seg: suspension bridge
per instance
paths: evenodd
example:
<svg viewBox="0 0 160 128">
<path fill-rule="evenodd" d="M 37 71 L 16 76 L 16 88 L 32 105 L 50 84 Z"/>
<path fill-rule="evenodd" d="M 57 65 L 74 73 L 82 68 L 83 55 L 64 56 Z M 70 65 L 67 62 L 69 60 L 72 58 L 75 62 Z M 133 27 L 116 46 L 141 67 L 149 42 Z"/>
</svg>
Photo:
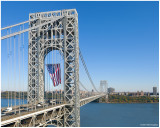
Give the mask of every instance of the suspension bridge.
<svg viewBox="0 0 160 128">
<path fill-rule="evenodd" d="M 7 47 L 2 47 L 6 52 L 6 62 L 5 66 L 7 69 L 6 76 L 7 80 L 6 86 L 8 90 L 6 91 L 8 100 L 8 106 L 1 108 L 1 127 L 44 127 L 50 125 L 61 127 L 80 127 L 80 107 L 95 100 L 104 98 L 108 100 L 107 87 L 107 83 L 105 80 L 100 82 L 100 89 L 97 89 L 92 79 L 87 67 L 81 51 L 79 47 L 78 20 L 78 12 L 74 9 L 68 9 L 70 10 L 65 10 L 45 12 L 31 13 L 29 15 L 29 20 L 13 25 L 5 27 L 1 29 L 2 33 L 1 42 Z M 79 75 L 80 64 L 86 75 L 86 77 L 81 81 L 84 75 Z M 50 65 L 53 73 L 53 66 L 56 71 L 52 74 L 47 65 Z M 88 83 L 83 84 L 87 77 Z M 24 94 L 26 89 L 26 95 Z"/>
</svg>

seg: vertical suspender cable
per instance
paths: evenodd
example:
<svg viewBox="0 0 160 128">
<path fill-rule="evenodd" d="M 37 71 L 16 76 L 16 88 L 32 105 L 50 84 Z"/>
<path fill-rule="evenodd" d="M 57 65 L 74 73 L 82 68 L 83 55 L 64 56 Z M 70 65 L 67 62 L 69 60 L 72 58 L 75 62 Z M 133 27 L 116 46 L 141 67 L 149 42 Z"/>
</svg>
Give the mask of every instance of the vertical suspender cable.
<svg viewBox="0 0 160 128">
<path fill-rule="evenodd" d="M 15 81 L 14 79 L 15 92 L 15 102 L 14 100 L 15 104 L 15 115 L 16 113 L 16 48 L 15 39 L 15 35 L 14 38 L 14 70 L 15 76 L 14 74 L 15 79 L 14 77 Z"/>
<path fill-rule="evenodd" d="M 61 71 L 62 61 L 62 57 L 60 55 L 60 82 L 61 80 L 61 74 L 62 76 Z M 61 81 L 61 102 L 62 104 L 63 99 L 62 94 L 63 86 L 62 85 L 63 85 Z"/>
<path fill-rule="evenodd" d="M 58 81 L 59 85 L 58 84 L 59 87 L 59 103 L 61 103 L 61 86 L 59 82 L 60 82 L 59 78 L 59 74 L 60 68 L 57 74 L 58 74 L 58 79 L 59 83 Z M 59 53 L 57 50 L 58 61 L 57 65 L 58 63 L 57 67 L 59 68 L 60 61 L 60 57 L 58 53 Z"/>
<path fill-rule="evenodd" d="M 27 83 L 29 78 L 28 79 L 28 75 L 27 76 L 25 80 L 26 83 L 24 84 L 27 86 L 26 90 L 27 88 L 26 93 L 26 98 L 25 96 L 27 107 L 27 111 L 29 111 L 29 107 L 28 109 L 29 105 L 28 100 L 28 92 L 29 88 Z M 25 43 L 24 46 L 24 53 L 25 55 L 29 54 L 28 49 L 29 49 L 28 46 L 29 42 L 27 43 L 26 41 L 26 50 L 25 47 Z M 27 65 L 28 63 L 27 62 L 30 60 L 26 57 L 24 60 L 26 63 Z M 26 67 L 26 74 L 28 74 L 28 68 L 28 67 L 29 66 L 24 66 L 24 69 Z M 28 55 L 28 57 L 29 57 L 29 56 Z"/>
<path fill-rule="evenodd" d="M 49 90 L 50 80 L 50 76 L 48 72 L 48 104 L 49 102 Z M 48 64 L 50 64 L 50 54 L 47 56 L 49 57 L 48 60 Z M 47 37 L 48 39 L 48 34 Z"/>
<path fill-rule="evenodd" d="M 10 106 L 9 101 L 9 80 L 10 82 L 9 77 L 9 66 L 10 68 L 9 63 L 9 55 L 10 57 L 9 52 L 9 39 L 7 37 L 7 52 L 8 56 L 7 54 L 8 58 L 8 70 L 7 68 L 8 72 L 8 108 Z M 9 33 L 8 32 L 8 28 L 7 31 L 7 36 Z"/>
<path fill-rule="evenodd" d="M 47 76 L 46 72 L 47 72 L 46 68 L 46 64 L 47 54 L 47 49 L 46 51 L 47 47 L 46 45 L 45 50 L 45 57 L 44 64 L 45 74 L 45 78 L 44 76 L 45 80 L 45 87 L 44 85 L 45 89 L 45 100 L 44 104 L 46 101 L 47 96 L 46 92 L 47 88 L 46 90 L 47 80 L 46 81 Z M 43 38 L 44 38 L 44 37 L 43 36 Z"/>
<path fill-rule="evenodd" d="M 61 82 L 61 77 L 62 73 L 61 75 L 62 62 L 61 50 L 59 50 L 60 65 L 59 68 L 60 68 L 59 71 L 60 75 L 59 76 L 59 82 L 60 80 Z M 63 85 L 62 82 L 61 83 L 61 90 L 60 94 L 61 100 L 61 105 L 62 103 L 62 99 L 63 101 L 62 94 L 62 88 L 63 90 L 62 85 Z M 59 37 L 62 33 L 61 32 L 61 29 L 59 35 L 60 33 Z"/>
<path fill-rule="evenodd" d="M 20 94 L 20 90 L 21 92 L 20 88 L 21 84 L 20 86 L 21 82 L 20 84 L 20 40 L 21 42 L 20 37 L 20 33 L 18 36 L 18 51 L 19 65 L 19 115 L 20 113 L 20 97 L 21 99 Z M 21 28 L 20 26 L 20 30 L 21 32 Z"/>
<path fill-rule="evenodd" d="M 48 91 L 47 93 L 48 89 L 48 72 L 45 73 L 47 73 L 46 76 L 46 101 L 48 101 Z M 46 64 L 48 64 L 48 52 L 46 48 Z"/>
<path fill-rule="evenodd" d="M 60 83 L 61 75 L 61 57 L 59 53 L 59 60 L 60 58 L 59 67 L 59 81 Z M 61 83 L 60 90 L 60 103 L 62 103 L 62 85 Z"/>
<path fill-rule="evenodd" d="M 46 90 L 46 100 L 48 104 L 48 72 L 45 73 L 47 73 L 46 77 L 47 75 L 47 79 Z M 46 64 L 48 64 L 48 56 L 46 55 Z M 49 53 L 45 53 L 47 54 Z"/>
<path fill-rule="evenodd" d="M 50 100 L 50 77 L 48 78 L 49 80 L 49 86 L 48 84 L 49 88 L 49 102 Z M 49 64 L 51 64 L 51 61 L 50 63 L 51 59 L 51 55 L 49 53 Z"/>
<path fill-rule="evenodd" d="M 64 91 L 65 87 L 64 88 L 65 84 L 64 77 L 65 79 L 64 75 L 65 77 L 64 71 L 64 67 L 65 63 L 64 59 L 63 55 L 64 56 L 63 52 L 61 58 L 62 56 L 63 67 L 62 65 L 63 69 L 62 72 L 63 70 L 63 93 L 62 91 L 63 102 L 64 104 L 65 98 L 65 93 L 64 95 L 65 89 Z M 62 80 L 62 79 L 61 78 L 61 80 Z"/>
<path fill-rule="evenodd" d="M 55 62 L 54 63 L 56 66 L 56 49 L 54 52 L 54 56 Z M 55 99 L 57 105 L 58 101 L 57 103 L 57 88 L 55 92 L 56 92 L 55 95 Z M 56 40 L 55 43 L 55 48 L 57 45 L 56 44 Z M 55 79 L 55 75 L 54 78 L 52 79 Z M 55 68 L 55 67 L 54 66 L 54 68 Z"/>
<path fill-rule="evenodd" d="M 59 87 L 58 95 L 59 95 L 59 104 L 60 104 L 61 98 L 60 98 L 60 90 L 61 88 L 60 88 L 60 85 L 58 85 Z M 57 64 L 59 64 L 61 62 L 59 61 L 58 51 L 57 51 L 58 63 Z M 58 65 L 57 65 L 57 68 L 58 68 Z M 57 77 L 60 77 L 57 75 Z M 59 71 L 58 71 L 59 72 Z M 58 74 L 58 73 L 57 73 Z M 57 79 L 57 78 L 56 79 Z M 59 80 L 58 80 L 59 81 Z M 59 83 L 59 82 L 58 83 Z"/>
<path fill-rule="evenodd" d="M 11 67 L 10 65 L 10 71 L 11 73 L 10 74 L 12 75 L 12 37 L 10 37 L 10 63 Z M 12 87 L 11 89 L 11 108 L 12 106 Z M 12 82 L 12 77 L 11 75 L 11 81 L 10 79 L 11 82 L 11 86 L 13 81 Z M 10 35 L 11 33 L 11 27 L 10 29 Z"/>
<path fill-rule="evenodd" d="M 46 58 L 45 53 L 46 50 L 45 47 L 46 49 L 45 45 L 45 43 L 43 48 L 45 49 L 44 52 L 44 57 L 45 55 L 43 62 L 44 60 L 44 66 L 43 64 L 44 68 L 44 74 L 43 73 L 44 77 L 44 98 L 43 107 L 44 109 L 45 97 L 45 81 L 46 83 L 45 78 L 46 75 L 45 74 L 46 73 L 45 68 L 45 56 Z M 42 39 L 44 39 L 44 32 L 43 30 Z"/>
<path fill-rule="evenodd" d="M 48 89 L 47 93 L 48 91 L 48 104 L 49 102 L 49 84 L 50 82 L 49 77 L 50 77 L 48 72 L 48 84 L 47 89 L 48 87 L 47 91 Z M 48 63 L 46 64 L 50 64 L 49 59 L 50 61 L 50 54 L 48 52 Z M 48 36 L 47 35 L 47 37 L 48 37 Z"/>
<path fill-rule="evenodd" d="M 22 46 L 23 50 L 23 86 L 22 84 L 23 88 L 23 105 L 24 103 L 24 32 L 23 34 L 23 48 Z M 24 23 L 23 25 L 23 31 L 24 29 Z"/>
<path fill-rule="evenodd" d="M 48 74 L 48 78 L 47 76 L 48 81 L 47 86 L 47 99 L 48 97 L 47 101 L 49 101 L 49 72 Z M 48 52 L 48 55 L 47 64 L 49 64 L 49 57 L 50 57 Z M 47 104 L 48 106 L 48 103 Z"/>
<path fill-rule="evenodd" d="M 49 86 L 49 73 L 47 73 L 47 108 L 48 106 L 49 95 L 48 90 L 49 92 L 48 84 Z M 47 64 L 49 64 L 49 49 L 47 52 L 48 57 L 47 58 Z M 48 40 L 48 32 L 46 32 L 46 37 Z"/>
<path fill-rule="evenodd" d="M 62 83 L 62 78 L 63 78 L 64 78 L 64 59 L 62 55 L 61 57 L 62 59 L 62 63 L 63 65 L 61 66 L 62 68 L 61 73 L 63 76 L 63 77 L 62 77 L 61 76 L 61 81 Z M 64 79 L 63 79 L 63 83 L 61 84 L 63 84 L 62 87 L 63 89 L 62 94 L 63 104 L 64 102 Z M 63 54 L 63 53 L 62 52 L 62 54 Z M 63 71 L 63 72 L 62 73 L 62 71 Z"/>
<path fill-rule="evenodd" d="M 53 79 L 53 90 L 54 94 L 53 92 L 53 98 L 56 105 L 56 96 L 54 84 L 54 77 Z M 53 67 L 54 69 L 55 59 L 55 51 L 57 50 L 54 50 L 53 53 Z"/>
<path fill-rule="evenodd" d="M 52 93 L 52 107 L 53 105 L 53 88 L 52 83 L 53 85 L 53 80 L 51 80 L 51 84 L 52 82 L 51 87 L 52 91 L 51 89 Z M 53 45 L 52 47 L 52 70 L 53 68 Z M 52 36 L 52 35 L 51 34 L 51 36 Z M 52 77 L 52 79 L 53 79 L 53 78 Z"/>
<path fill-rule="evenodd" d="M 45 52 L 46 51 L 45 47 L 46 49 L 45 45 L 45 43 L 43 48 L 45 49 L 44 52 L 44 57 L 45 55 L 43 62 L 44 60 L 44 66 L 43 64 L 44 68 L 44 75 L 43 73 L 44 77 L 44 98 L 43 107 L 44 109 L 45 97 L 45 87 L 46 83 L 45 76 L 46 72 L 45 67 L 45 57 L 46 59 Z M 43 30 L 42 39 L 44 39 L 44 32 Z"/>
<path fill-rule="evenodd" d="M 29 97 L 28 99 L 29 95 L 28 93 L 29 91 L 29 86 L 27 86 L 27 111 L 29 111 Z M 26 51 L 26 53 L 27 51 L 29 55 L 29 51 L 28 52 L 29 46 L 29 42 L 28 42 Z M 28 76 L 27 79 L 27 83 L 29 79 L 29 78 Z M 29 56 L 28 57 L 28 63 L 29 61 Z M 30 24 L 30 23 L 29 22 L 29 24 Z M 28 68 L 29 68 L 29 67 L 28 66 Z M 28 69 L 27 68 L 27 70 L 28 70 Z M 29 74 L 29 71 L 28 72 Z"/>
<path fill-rule="evenodd" d="M 57 95 L 57 88 L 56 91 L 56 104 L 58 104 Z"/>
<path fill-rule="evenodd" d="M 60 71 L 61 59 L 60 54 L 58 54 L 59 56 L 59 75 L 58 79 L 59 77 L 60 90 L 60 105 L 62 102 L 61 96 L 62 86 L 60 82 Z M 58 53 L 59 53 L 59 52 L 58 51 Z"/>
<path fill-rule="evenodd" d="M 47 80 L 48 76 L 47 67 L 46 68 L 46 103 L 47 101 L 47 91 L 48 79 Z M 47 64 L 47 58 L 48 60 L 47 52 L 48 44 L 46 47 L 46 54 L 45 67 Z M 45 36 L 46 36 L 46 35 L 45 34 Z"/>
</svg>

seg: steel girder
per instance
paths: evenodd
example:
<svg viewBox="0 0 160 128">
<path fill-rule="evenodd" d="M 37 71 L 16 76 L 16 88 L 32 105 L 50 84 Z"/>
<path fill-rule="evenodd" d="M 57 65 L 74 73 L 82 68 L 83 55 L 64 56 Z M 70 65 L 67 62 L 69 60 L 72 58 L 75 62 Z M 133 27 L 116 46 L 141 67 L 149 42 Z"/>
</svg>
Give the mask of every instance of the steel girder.
<svg viewBox="0 0 160 128">
<path fill-rule="evenodd" d="M 29 45 L 28 68 L 28 102 L 32 104 L 38 102 L 44 102 L 44 82 L 44 61 L 45 57 L 50 51 L 55 50 L 60 50 L 64 57 L 64 89 L 65 101 L 68 105 L 65 107 L 64 114 L 63 126 L 80 126 L 80 108 L 79 85 L 79 50 L 78 27 L 78 15 L 75 9 L 71 9 L 73 10 L 66 10 L 49 12 L 33 13 L 29 15 L 30 21 L 30 28 L 44 23 L 46 22 L 46 25 L 43 25 L 43 26 L 33 30 L 29 31 Z M 55 18 L 55 22 L 49 23 L 47 24 L 48 21 L 54 20 Z"/>
</svg>

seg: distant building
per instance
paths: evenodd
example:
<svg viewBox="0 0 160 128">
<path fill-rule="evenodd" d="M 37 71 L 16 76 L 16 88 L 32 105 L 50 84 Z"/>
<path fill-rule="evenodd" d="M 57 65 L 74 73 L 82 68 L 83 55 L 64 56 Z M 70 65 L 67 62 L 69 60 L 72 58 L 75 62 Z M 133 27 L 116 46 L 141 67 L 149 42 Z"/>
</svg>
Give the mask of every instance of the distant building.
<svg viewBox="0 0 160 128">
<path fill-rule="evenodd" d="M 118 92 L 113 92 L 112 95 L 118 95 Z"/>
<path fill-rule="evenodd" d="M 142 90 L 140 96 L 144 96 L 144 92 Z"/>
<path fill-rule="evenodd" d="M 136 95 L 137 97 L 142 96 L 144 96 L 144 92 L 142 90 L 141 92 L 137 91 Z"/>
<path fill-rule="evenodd" d="M 157 95 L 157 87 L 153 87 L 153 95 Z"/>
<path fill-rule="evenodd" d="M 125 95 L 128 96 L 130 94 L 127 92 L 125 92 Z"/>
<path fill-rule="evenodd" d="M 108 89 L 108 93 L 112 93 L 115 92 L 115 89 L 110 87 Z"/>
<path fill-rule="evenodd" d="M 118 95 L 125 95 L 125 93 L 123 92 L 119 92 Z"/>
<path fill-rule="evenodd" d="M 137 93 L 137 97 L 140 96 L 140 92 L 138 90 Z"/>
<path fill-rule="evenodd" d="M 135 92 L 129 92 L 128 96 L 130 96 L 134 97 L 138 94 Z"/>
<path fill-rule="evenodd" d="M 145 92 L 144 95 L 146 96 L 150 96 L 150 92 Z"/>
<path fill-rule="evenodd" d="M 121 95 L 121 92 L 118 92 L 118 95 Z"/>
</svg>

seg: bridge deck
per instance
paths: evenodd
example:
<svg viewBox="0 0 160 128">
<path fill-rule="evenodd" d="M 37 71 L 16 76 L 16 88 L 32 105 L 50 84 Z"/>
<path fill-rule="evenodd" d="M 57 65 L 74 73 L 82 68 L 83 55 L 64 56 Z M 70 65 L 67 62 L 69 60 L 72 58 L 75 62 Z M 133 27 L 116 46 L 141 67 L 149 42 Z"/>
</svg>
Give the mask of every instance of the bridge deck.
<svg viewBox="0 0 160 128">
<path fill-rule="evenodd" d="M 1 126 L 4 126 L 9 124 L 16 123 L 18 121 L 24 120 L 32 117 L 46 113 L 52 111 L 53 113 L 53 111 L 58 109 L 58 112 L 60 108 L 61 109 L 65 106 L 69 104 L 59 104 L 61 105 L 54 106 L 50 105 L 50 106 L 47 107 L 49 108 L 40 108 L 35 111 L 28 112 L 24 112 L 20 114 L 22 115 L 15 115 L 7 116 L 4 118 L 5 117 L 0 118 L 2 119 Z M 99 98 L 104 96 L 106 95 L 102 94 L 100 95 L 92 96 L 87 98 L 81 99 L 80 102 L 80 106 L 82 106 Z"/>
<path fill-rule="evenodd" d="M 6 125 L 4 124 L 8 124 L 14 122 L 18 120 L 22 120 L 27 118 L 32 117 L 32 116 L 41 114 L 54 109 L 60 108 L 66 105 L 67 104 L 62 104 L 64 105 L 61 105 L 54 107 L 49 108 L 41 110 L 36 111 L 38 112 L 33 112 L 29 114 L 22 115 L 18 117 L 7 120 L 1 122 L 1 126 Z"/>
</svg>

